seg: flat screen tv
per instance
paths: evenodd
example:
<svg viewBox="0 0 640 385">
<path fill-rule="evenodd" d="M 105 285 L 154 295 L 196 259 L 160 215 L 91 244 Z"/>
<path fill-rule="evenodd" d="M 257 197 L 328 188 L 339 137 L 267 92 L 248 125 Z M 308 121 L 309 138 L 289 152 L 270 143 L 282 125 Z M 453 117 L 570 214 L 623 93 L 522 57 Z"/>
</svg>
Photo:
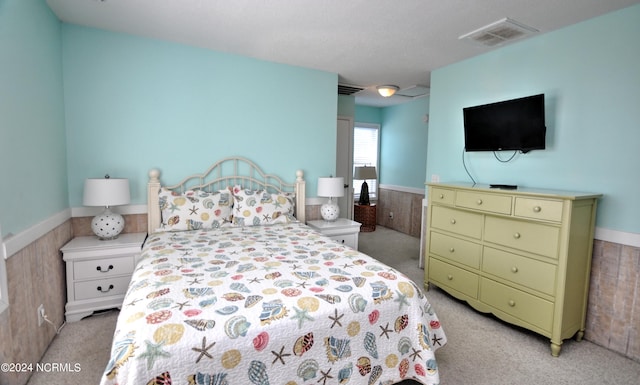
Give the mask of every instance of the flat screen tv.
<svg viewBox="0 0 640 385">
<path fill-rule="evenodd" d="M 525 153 L 532 150 L 545 149 L 545 136 L 546 132 L 545 117 L 544 94 L 530 96 L 488 104 L 463 108 L 465 143 L 465 151 L 489 151 L 516 150 Z"/>
</svg>

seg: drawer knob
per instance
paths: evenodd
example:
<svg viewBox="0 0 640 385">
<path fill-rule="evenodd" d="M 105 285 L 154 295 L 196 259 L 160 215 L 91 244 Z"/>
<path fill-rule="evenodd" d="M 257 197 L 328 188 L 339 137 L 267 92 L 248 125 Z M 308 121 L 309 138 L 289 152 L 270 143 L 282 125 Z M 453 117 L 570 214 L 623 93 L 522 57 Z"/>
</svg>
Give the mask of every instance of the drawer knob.
<svg viewBox="0 0 640 385">
<path fill-rule="evenodd" d="M 517 232 L 516 233 L 515 232 L 513 236 L 515 239 L 519 239 L 521 236 L 521 234 Z"/>
<path fill-rule="evenodd" d="M 533 209 L 534 212 L 537 213 L 541 212 L 542 208 L 539 206 L 534 206 Z"/>
<path fill-rule="evenodd" d="M 107 269 L 108 270 L 102 270 L 101 266 L 97 266 L 96 269 L 101 272 L 104 273 L 106 273 L 113 269 L 114 267 L 113 265 L 109 265 Z"/>
<path fill-rule="evenodd" d="M 439 197 L 439 199 L 444 199 L 444 194 L 440 194 Z"/>
<path fill-rule="evenodd" d="M 455 252 L 455 250 L 452 246 L 449 250 L 451 253 Z"/>
<path fill-rule="evenodd" d="M 513 273 L 517 273 L 518 272 L 518 268 L 515 266 L 514 265 L 511 269 L 511 270 Z"/>
<path fill-rule="evenodd" d="M 103 286 L 99 286 L 98 285 L 97 290 L 103 293 L 107 293 L 108 292 L 114 288 L 114 285 L 112 284 L 110 284 L 107 290 L 103 290 L 102 287 Z"/>
<path fill-rule="evenodd" d="M 456 221 L 453 217 L 450 222 L 452 224 L 456 224 Z"/>
<path fill-rule="evenodd" d="M 516 303 L 515 301 L 511 299 L 511 300 L 508 301 L 508 305 L 511 307 L 515 307 Z"/>
<path fill-rule="evenodd" d="M 481 205 L 483 203 L 482 199 L 479 199 L 476 201 L 477 205 Z"/>
<path fill-rule="evenodd" d="M 453 280 L 453 276 L 452 275 L 448 275 L 447 278 L 449 281 Z"/>
</svg>

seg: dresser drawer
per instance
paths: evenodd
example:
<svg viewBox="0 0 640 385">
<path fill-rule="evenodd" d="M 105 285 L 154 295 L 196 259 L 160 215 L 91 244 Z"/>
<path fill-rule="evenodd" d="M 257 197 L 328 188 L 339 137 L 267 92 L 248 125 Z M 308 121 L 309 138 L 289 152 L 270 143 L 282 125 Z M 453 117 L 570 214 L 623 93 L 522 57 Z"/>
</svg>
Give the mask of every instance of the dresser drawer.
<svg viewBox="0 0 640 385">
<path fill-rule="evenodd" d="M 454 203 L 455 192 L 452 190 L 441 188 L 435 187 L 431 188 L 430 198 L 432 202 L 444 204 L 453 205 Z"/>
<path fill-rule="evenodd" d="M 445 258 L 474 268 L 479 269 L 480 265 L 481 245 L 479 244 L 442 234 L 435 232 L 430 232 L 429 252 Z"/>
<path fill-rule="evenodd" d="M 75 280 L 98 278 L 102 278 L 106 277 L 126 274 L 131 275 L 134 268 L 134 257 L 134 255 L 122 257 L 89 260 L 77 261 L 73 263 L 74 277 Z"/>
<path fill-rule="evenodd" d="M 493 248 L 485 247 L 483 255 L 482 270 L 485 272 L 512 282 L 549 295 L 555 294 L 556 272 L 556 265 L 551 264 L 498 250 Z"/>
<path fill-rule="evenodd" d="M 550 332 L 552 327 L 553 315 L 553 303 L 527 293 L 485 278 L 480 278 L 480 300 L 496 309 L 519 319 L 537 327 L 545 331 Z"/>
<path fill-rule="evenodd" d="M 479 277 L 475 274 L 446 263 L 434 258 L 429 258 L 429 279 L 438 284 L 450 288 L 475 299 L 478 299 L 478 283 Z"/>
<path fill-rule="evenodd" d="M 456 206 L 489 212 L 509 215 L 511 214 L 512 198 L 513 197 L 500 195 L 482 193 L 478 192 L 458 191 L 456 195 L 455 202 Z"/>
<path fill-rule="evenodd" d="M 563 201 L 559 200 L 550 200 L 516 197 L 515 202 L 515 215 L 520 217 L 553 221 L 560 222 L 562 218 L 563 206 Z"/>
<path fill-rule="evenodd" d="M 530 222 L 487 216 L 485 223 L 485 241 L 521 250 L 530 252 L 544 256 L 557 259 L 559 238 L 559 228 L 539 223 Z"/>
<path fill-rule="evenodd" d="M 121 295 L 125 294 L 131 278 L 131 276 L 121 276 L 118 277 L 79 282 L 74 283 L 74 288 L 75 300 L 83 300 L 104 297 Z"/>
<path fill-rule="evenodd" d="M 431 226 L 440 229 L 458 234 L 464 235 L 478 239 L 480 239 L 482 234 L 482 228 L 483 218 L 481 214 L 472 213 L 440 206 L 434 206 L 430 209 L 432 210 L 431 221 Z"/>
</svg>

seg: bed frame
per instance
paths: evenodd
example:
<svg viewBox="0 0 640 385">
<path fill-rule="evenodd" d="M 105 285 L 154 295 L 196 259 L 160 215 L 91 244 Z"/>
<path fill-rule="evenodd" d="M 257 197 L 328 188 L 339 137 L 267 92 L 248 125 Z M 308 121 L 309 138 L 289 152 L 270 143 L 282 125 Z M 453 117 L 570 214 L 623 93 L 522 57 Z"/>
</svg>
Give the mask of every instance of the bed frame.
<svg viewBox="0 0 640 385">
<path fill-rule="evenodd" d="M 174 185 L 164 185 L 165 188 L 175 191 L 183 192 L 189 189 L 201 189 L 207 191 L 216 191 L 231 186 L 240 185 L 244 188 L 253 190 L 264 189 L 270 192 L 287 193 L 295 193 L 295 216 L 301 222 L 305 223 L 305 181 L 301 170 L 296 170 L 296 178 L 294 183 L 286 183 L 278 176 L 271 174 L 267 174 L 253 162 L 243 157 L 230 157 L 218 161 L 209 167 L 204 173 L 191 175 Z M 161 225 L 161 214 L 158 194 L 161 187 L 159 169 L 151 169 L 149 173 L 149 180 L 147 186 L 148 234 L 154 233 Z"/>
</svg>

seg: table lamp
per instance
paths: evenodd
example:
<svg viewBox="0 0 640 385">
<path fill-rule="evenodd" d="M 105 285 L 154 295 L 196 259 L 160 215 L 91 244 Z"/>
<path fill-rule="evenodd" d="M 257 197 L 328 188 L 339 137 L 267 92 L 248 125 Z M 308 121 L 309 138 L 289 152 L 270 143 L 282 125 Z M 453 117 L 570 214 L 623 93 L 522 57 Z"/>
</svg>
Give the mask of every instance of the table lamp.
<svg viewBox="0 0 640 385">
<path fill-rule="evenodd" d="M 321 197 L 328 197 L 328 202 L 321 206 L 321 216 L 326 221 L 335 221 L 339 216 L 339 207 L 336 200 L 336 202 L 332 199 L 344 196 L 344 177 L 322 177 L 318 179 L 318 189 L 317 194 Z"/>
<path fill-rule="evenodd" d="M 361 205 L 369 205 L 370 203 L 368 185 L 366 181 L 368 179 L 377 179 L 376 168 L 372 166 L 363 166 L 359 167 L 356 167 L 353 178 L 357 180 L 363 180 L 359 199 L 358 203 Z"/>
<path fill-rule="evenodd" d="M 121 214 L 115 213 L 110 210 L 110 206 L 124 205 L 130 203 L 130 196 L 129 183 L 128 179 L 116 178 L 111 178 L 107 175 L 103 178 L 90 178 L 85 180 L 83 200 L 83 205 L 88 206 L 104 206 L 105 210 L 100 214 L 95 216 L 91 222 L 91 226 L 94 233 L 100 240 L 105 240 L 116 239 L 124 228 L 125 221 Z"/>
</svg>

